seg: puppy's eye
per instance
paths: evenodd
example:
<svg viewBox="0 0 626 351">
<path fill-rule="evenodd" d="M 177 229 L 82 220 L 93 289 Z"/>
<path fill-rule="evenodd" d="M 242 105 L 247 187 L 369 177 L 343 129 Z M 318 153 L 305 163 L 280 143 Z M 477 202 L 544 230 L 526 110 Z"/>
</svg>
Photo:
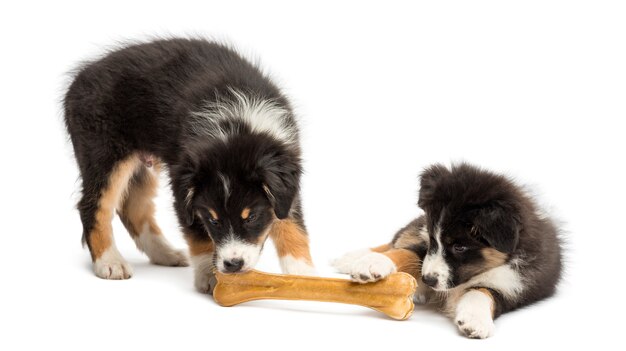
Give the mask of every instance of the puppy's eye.
<svg viewBox="0 0 626 351">
<path fill-rule="evenodd" d="M 219 218 L 217 213 L 214 209 L 210 208 L 209 207 L 208 212 L 209 212 L 208 221 L 212 226 L 218 226 L 219 224 Z"/>
<path fill-rule="evenodd" d="M 467 247 L 462 245 L 456 244 L 454 244 L 452 248 L 452 249 L 455 254 L 459 254 L 463 253 L 467 251 Z"/>
<path fill-rule="evenodd" d="M 258 216 L 254 213 L 250 213 L 246 219 L 243 221 L 246 223 L 250 223 L 255 221 L 257 217 Z"/>
</svg>

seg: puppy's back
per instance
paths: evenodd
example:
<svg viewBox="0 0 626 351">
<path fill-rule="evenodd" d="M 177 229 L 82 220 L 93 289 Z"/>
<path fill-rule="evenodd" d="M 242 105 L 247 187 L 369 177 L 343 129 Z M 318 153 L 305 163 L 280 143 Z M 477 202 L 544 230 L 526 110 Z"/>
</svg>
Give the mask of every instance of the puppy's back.
<svg viewBox="0 0 626 351">
<path fill-rule="evenodd" d="M 225 45 L 200 39 L 168 39 L 128 46 L 111 52 L 100 59 L 84 64 L 78 69 L 65 97 L 64 102 L 66 127 L 76 148 L 78 144 L 88 144 L 93 141 L 114 140 L 121 153 L 135 149 L 149 150 L 158 154 L 168 154 L 168 148 L 175 148 L 190 113 L 200 108 L 206 102 L 213 101 L 229 87 L 244 91 L 252 91 L 257 95 L 272 98 L 280 96 L 280 92 L 262 73 L 258 68 Z"/>
</svg>

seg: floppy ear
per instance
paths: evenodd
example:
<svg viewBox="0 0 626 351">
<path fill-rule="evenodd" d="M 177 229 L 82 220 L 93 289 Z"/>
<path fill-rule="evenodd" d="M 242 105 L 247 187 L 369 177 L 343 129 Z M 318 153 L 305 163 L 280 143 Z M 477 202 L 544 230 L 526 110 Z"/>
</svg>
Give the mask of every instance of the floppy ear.
<svg viewBox="0 0 626 351">
<path fill-rule="evenodd" d="M 420 176 L 420 188 L 418 202 L 418 206 L 423 209 L 429 206 L 430 203 L 434 200 L 435 196 L 438 186 L 444 177 L 450 173 L 448 169 L 444 166 L 440 164 L 435 164 L 430 166 L 423 171 Z"/>
<path fill-rule="evenodd" d="M 194 217 L 192 204 L 195 194 L 195 188 L 194 179 L 196 172 L 193 161 L 189 160 L 178 167 L 172 169 L 172 174 L 171 181 L 175 203 L 176 210 L 180 223 L 188 227 L 192 225 L 194 221 Z"/>
<path fill-rule="evenodd" d="M 260 159 L 257 165 L 257 171 L 261 179 L 263 188 L 274 209 L 277 218 L 282 219 L 286 218 L 288 215 L 295 197 L 299 190 L 299 185 L 301 172 L 300 159 L 294 155 L 274 153 L 264 156 Z"/>
<path fill-rule="evenodd" d="M 509 254 L 513 252 L 517 246 L 519 238 L 520 223 L 517 211 L 509 206 L 497 205 L 495 206 L 487 207 L 479 210 L 477 215 L 474 219 L 473 223 L 476 234 L 488 243 L 492 247 L 501 252 Z"/>
</svg>

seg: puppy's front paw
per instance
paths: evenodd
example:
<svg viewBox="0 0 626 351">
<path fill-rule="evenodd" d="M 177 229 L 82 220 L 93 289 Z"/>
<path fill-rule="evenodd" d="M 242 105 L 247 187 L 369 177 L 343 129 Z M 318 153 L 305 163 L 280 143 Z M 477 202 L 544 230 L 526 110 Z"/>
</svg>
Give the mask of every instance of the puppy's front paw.
<svg viewBox="0 0 626 351">
<path fill-rule="evenodd" d="M 413 297 L 413 302 L 416 304 L 425 304 L 429 303 L 433 293 L 433 290 L 429 287 L 424 284 L 424 285 L 419 283 L 415 293 Z"/>
<path fill-rule="evenodd" d="M 205 274 L 203 275 L 196 275 L 195 280 L 195 287 L 198 292 L 205 294 L 212 294 L 214 288 L 217 283 L 217 280 L 214 274 Z"/>
<path fill-rule="evenodd" d="M 215 268 L 213 264 L 213 254 L 203 254 L 201 255 L 191 256 L 191 261 L 194 267 L 194 283 L 196 290 L 202 293 L 207 293 L 212 294 L 213 289 L 217 283 L 214 273 Z"/>
<path fill-rule="evenodd" d="M 112 261 L 102 262 L 101 260 L 97 260 L 94 264 L 94 271 L 97 276 L 104 279 L 116 280 L 129 279 L 133 275 L 133 271 L 131 267 L 127 262 L 123 261 L 111 262 Z"/>
<path fill-rule="evenodd" d="M 357 260 L 373 252 L 369 249 L 361 249 L 355 251 L 349 252 L 331 262 L 331 265 L 335 268 L 337 272 L 345 274 L 350 274 L 352 266 Z"/>
<path fill-rule="evenodd" d="M 485 317 L 480 315 L 472 314 L 465 314 L 461 315 L 457 315 L 455 322 L 461 332 L 466 336 L 470 338 L 474 338 L 483 339 L 492 336 L 494 332 L 495 328 L 493 321 L 490 316 Z"/>
<path fill-rule="evenodd" d="M 180 250 L 175 250 L 171 249 L 171 250 L 161 252 L 158 254 L 150 256 L 150 260 L 153 264 L 167 266 L 180 267 L 184 267 L 189 266 L 188 258 L 184 251 Z"/>
<path fill-rule="evenodd" d="M 421 293 L 416 293 L 413 297 L 413 301 L 415 304 L 422 305 L 427 303 L 428 301 L 426 295 Z"/>
<path fill-rule="evenodd" d="M 472 338 L 484 339 L 493 335 L 495 328 L 491 312 L 491 306 L 492 302 L 490 298 L 484 294 L 478 291 L 470 291 L 463 296 L 457 305 L 455 323 L 461 332 L 467 337 Z"/>
<path fill-rule="evenodd" d="M 283 274 L 288 274 L 304 276 L 314 276 L 317 274 L 315 269 L 307 260 L 296 258 L 290 255 L 285 256 L 280 258 L 280 263 Z"/>
<path fill-rule="evenodd" d="M 132 268 L 124 259 L 120 254 L 115 247 L 109 247 L 99 258 L 94 261 L 93 266 L 94 271 L 97 276 L 104 279 L 116 280 L 129 279 L 133 274 Z"/>
<path fill-rule="evenodd" d="M 181 267 L 188 266 L 189 262 L 187 256 L 183 251 L 174 249 L 162 234 L 155 234 L 147 230 L 146 230 L 138 236 L 134 237 L 135 242 L 138 248 L 145 253 L 153 264 L 167 266 L 177 266 Z"/>
<path fill-rule="evenodd" d="M 370 252 L 355 261 L 352 265 L 349 272 L 352 279 L 357 282 L 362 283 L 375 282 L 388 276 L 396 271 L 396 266 L 390 258 L 380 253 Z"/>
</svg>

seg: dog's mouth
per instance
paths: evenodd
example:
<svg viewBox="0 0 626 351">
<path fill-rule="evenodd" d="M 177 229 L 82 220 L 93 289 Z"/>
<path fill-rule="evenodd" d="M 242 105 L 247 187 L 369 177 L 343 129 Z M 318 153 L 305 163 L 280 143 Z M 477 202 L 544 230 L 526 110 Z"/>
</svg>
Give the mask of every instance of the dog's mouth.
<svg viewBox="0 0 626 351">
<path fill-rule="evenodd" d="M 445 287 L 441 288 L 443 287 L 435 286 L 437 287 L 430 287 L 430 289 L 436 292 L 441 292 L 443 293 L 448 291 L 452 289 L 453 288 Z"/>
<path fill-rule="evenodd" d="M 215 263 L 216 268 L 220 273 L 231 274 L 244 273 L 253 269 L 256 265 L 260 255 L 262 247 L 245 243 L 236 242 L 238 243 L 226 245 L 225 247 L 218 247 Z"/>
<path fill-rule="evenodd" d="M 248 268 L 239 270 L 235 271 L 230 271 L 223 269 L 218 269 L 218 272 L 221 274 L 234 274 L 232 275 L 243 274 L 248 272 L 253 269 L 251 268 Z"/>
<path fill-rule="evenodd" d="M 430 289 L 436 292 L 441 293 L 445 293 L 450 291 L 456 288 L 458 285 L 451 283 L 453 282 L 448 281 L 443 283 L 439 283 L 436 285 L 432 286 L 428 286 Z"/>
<path fill-rule="evenodd" d="M 254 268 L 256 261 L 254 258 L 246 258 L 248 259 L 240 258 L 229 258 L 225 259 L 219 259 L 216 265 L 217 270 L 221 273 L 226 274 L 236 274 L 248 272 Z"/>
</svg>

